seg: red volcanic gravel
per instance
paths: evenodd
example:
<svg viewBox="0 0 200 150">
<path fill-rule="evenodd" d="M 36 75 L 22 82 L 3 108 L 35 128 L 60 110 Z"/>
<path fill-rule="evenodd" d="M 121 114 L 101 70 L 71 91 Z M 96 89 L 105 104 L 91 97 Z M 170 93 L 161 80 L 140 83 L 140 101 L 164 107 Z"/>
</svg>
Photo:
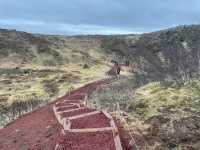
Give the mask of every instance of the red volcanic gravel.
<svg viewBox="0 0 200 150">
<path fill-rule="evenodd" d="M 57 110 L 58 112 L 61 111 L 69 110 L 78 108 L 78 106 L 74 106 L 76 105 L 69 107 L 65 106 L 67 107 L 63 107 L 59 108 L 58 106 Z"/>
<path fill-rule="evenodd" d="M 15 121 L 9 124 L 4 128 L 0 130 L 0 150 L 41 150 L 54 150 L 56 144 L 56 140 L 59 138 L 61 131 L 62 127 L 55 118 L 52 108 L 52 105 L 48 105 L 46 106 L 41 108 L 33 112 L 23 116 Z"/>
<path fill-rule="evenodd" d="M 78 103 L 80 102 L 70 101 L 64 101 L 66 102 L 61 102 L 55 105 L 57 107 L 63 106 L 67 106 L 72 105 L 69 103 Z"/>
<path fill-rule="evenodd" d="M 70 117 L 83 114 L 84 113 L 89 113 L 94 111 L 94 110 L 86 108 L 78 110 L 77 110 L 70 112 L 65 112 L 61 114 L 61 117 Z"/>
<path fill-rule="evenodd" d="M 106 131 L 106 132 L 85 133 L 73 133 L 67 132 L 66 135 L 59 139 L 61 140 L 58 141 L 58 145 L 57 147 L 61 148 L 64 150 L 116 150 L 115 147 L 113 139 L 113 134 L 110 130 L 110 132 Z M 74 142 L 75 141 L 77 142 Z"/>
<path fill-rule="evenodd" d="M 89 116 L 87 116 L 83 118 L 76 119 L 71 121 L 72 125 L 71 123 L 71 128 L 74 129 L 78 129 L 91 128 L 95 128 L 110 127 L 110 123 L 109 125 L 110 120 L 103 115 L 105 114 L 100 113 L 102 114 L 97 114 Z"/>
<path fill-rule="evenodd" d="M 84 93 L 82 94 L 78 94 L 70 95 L 68 98 L 68 100 L 83 100 L 85 98 L 85 94 Z"/>
</svg>

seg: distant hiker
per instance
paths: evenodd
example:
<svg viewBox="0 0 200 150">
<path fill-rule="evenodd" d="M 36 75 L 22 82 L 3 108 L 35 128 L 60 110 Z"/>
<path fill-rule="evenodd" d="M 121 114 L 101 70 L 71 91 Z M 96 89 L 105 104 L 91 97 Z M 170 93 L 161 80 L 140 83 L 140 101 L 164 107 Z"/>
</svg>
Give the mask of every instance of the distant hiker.
<svg viewBox="0 0 200 150">
<path fill-rule="evenodd" d="M 110 70 L 106 72 L 106 75 L 111 76 L 115 76 L 119 75 L 121 70 L 121 66 L 119 65 L 117 61 L 113 60 L 111 60 L 111 63 L 114 64 L 113 68 L 112 66 Z"/>
<path fill-rule="evenodd" d="M 116 73 L 118 76 L 120 74 L 121 68 L 119 64 L 117 62 L 114 66 Z"/>
<path fill-rule="evenodd" d="M 118 62 L 114 60 L 111 60 L 111 63 L 115 64 L 113 65 L 118 65 Z"/>
<path fill-rule="evenodd" d="M 131 65 L 130 64 L 130 63 L 127 59 L 125 62 L 126 67 L 127 66 Z"/>
<path fill-rule="evenodd" d="M 119 65 L 116 70 L 118 75 L 120 75 L 121 67 Z"/>
</svg>

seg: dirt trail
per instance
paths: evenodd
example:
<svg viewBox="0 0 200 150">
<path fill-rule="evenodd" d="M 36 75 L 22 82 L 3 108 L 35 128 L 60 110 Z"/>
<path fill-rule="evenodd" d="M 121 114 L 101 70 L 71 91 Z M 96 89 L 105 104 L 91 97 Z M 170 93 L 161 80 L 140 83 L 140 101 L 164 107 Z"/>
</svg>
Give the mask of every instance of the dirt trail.
<svg viewBox="0 0 200 150">
<path fill-rule="evenodd" d="M 91 109 L 85 108 L 83 104 L 84 103 L 85 95 L 90 93 L 96 89 L 99 85 L 104 84 L 110 83 L 110 80 L 103 80 L 95 82 L 85 85 L 85 86 L 73 91 L 70 95 L 66 95 L 56 100 L 56 101 L 28 114 L 23 116 L 15 121 L 9 124 L 4 128 L 0 130 L 0 149 L 3 150 L 95 150 L 121 150 L 121 143 L 122 145 L 122 149 L 129 150 L 128 143 L 129 136 L 124 132 L 123 127 L 122 127 L 106 112 L 99 111 Z M 114 126 L 116 122 L 118 127 Z"/>
</svg>

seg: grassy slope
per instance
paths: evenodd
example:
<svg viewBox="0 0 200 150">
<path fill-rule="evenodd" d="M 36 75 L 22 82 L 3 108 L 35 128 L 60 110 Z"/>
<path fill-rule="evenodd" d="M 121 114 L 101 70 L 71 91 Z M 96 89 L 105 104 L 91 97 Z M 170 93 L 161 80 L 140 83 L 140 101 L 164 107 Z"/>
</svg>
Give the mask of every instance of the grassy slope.
<svg viewBox="0 0 200 150">
<path fill-rule="evenodd" d="M 122 117 L 134 133 L 145 135 L 148 148 L 154 149 L 158 148 L 162 149 L 187 148 L 191 146 L 198 149 L 199 145 L 198 139 L 200 126 L 198 122 L 199 110 L 199 80 L 192 78 L 197 77 L 199 65 L 198 61 L 199 39 L 199 26 L 191 26 L 187 27 L 180 27 L 163 31 L 141 35 L 117 36 L 106 37 L 102 36 L 92 37 L 93 36 L 79 37 L 43 36 L 39 35 L 28 35 L 29 38 L 19 37 L 13 41 L 13 37 L 16 33 L 8 38 L 3 37 L 2 39 L 12 39 L 5 42 L 4 46 L 12 44 L 7 49 L 11 55 L 6 55 L 0 46 L 0 53 L 3 57 L 2 58 L 1 68 L 7 68 L 11 66 L 26 69 L 33 69 L 37 72 L 51 69 L 53 73 L 48 72 L 45 76 L 40 73 L 31 79 L 32 73 L 27 77 L 27 81 L 21 79 L 21 83 L 27 85 L 20 89 L 21 85 L 19 81 L 9 83 L 11 87 L 15 87 L 22 91 L 20 97 L 27 91 L 39 91 L 40 98 L 42 94 L 49 98 L 49 91 L 66 91 L 66 87 L 71 87 L 71 85 L 79 85 L 92 79 L 96 79 L 102 76 L 102 70 L 106 70 L 105 63 L 108 55 L 123 62 L 125 58 L 131 60 L 131 68 L 135 76 L 114 83 L 106 88 L 101 89 L 92 95 L 90 101 L 90 107 L 108 108 Z M 2 98 L 6 92 L 4 87 L 9 87 L 7 83 L 14 77 L 10 76 L 6 82 L 2 84 Z M 176 80 L 180 79 L 183 84 L 171 82 L 157 82 L 165 80 Z M 22 51 L 14 50 L 16 43 L 19 50 L 21 49 L 20 45 L 27 45 Z M 88 64 L 91 69 L 83 69 L 83 64 Z M 13 98 L 17 92 L 11 89 Z M 182 82 L 189 79 L 193 79 L 190 83 Z M 26 53 L 29 55 L 21 55 L 20 52 Z M 190 128 L 191 124 L 187 123 L 190 122 L 195 125 Z M 68 79 L 70 73 L 72 79 Z M 49 89 L 49 83 L 53 85 Z M 55 88 L 57 84 L 61 87 Z M 25 42 L 22 44 L 17 42 Z M 185 133 L 180 129 L 184 129 Z M 32 87 L 27 89 L 27 86 Z M 122 112 L 118 113 L 120 109 Z"/>
<path fill-rule="evenodd" d="M 138 35 L 115 37 L 103 40 L 103 48 L 108 52 L 114 52 L 120 56 L 124 56 L 130 60 L 131 62 L 132 71 L 136 74 L 139 82 L 145 83 L 151 81 L 162 81 L 166 79 L 169 80 L 187 80 L 190 78 L 194 78 L 199 76 L 199 72 L 200 46 L 200 25 L 193 25 L 189 26 L 181 26 L 174 28 L 164 30 L 155 32 Z"/>
<path fill-rule="evenodd" d="M 115 82 L 111 85 L 101 88 L 92 95 L 89 99 L 89 106 L 94 107 L 100 109 L 108 109 L 118 116 L 133 136 L 140 135 L 144 136 L 146 140 L 146 149 L 154 149 L 158 148 L 163 149 L 182 149 L 192 147 L 198 149 L 200 145 L 199 140 L 200 126 L 199 122 L 200 104 L 199 97 L 200 99 L 200 94 L 199 90 L 200 86 L 200 80 L 195 80 L 184 84 L 178 85 L 172 82 L 155 82 L 149 83 L 143 86 L 137 85 L 136 80 L 130 77 Z"/>
<path fill-rule="evenodd" d="M 200 81 L 196 80 L 193 81 L 189 82 L 182 85 L 178 85 L 171 83 L 162 83 L 156 82 L 150 83 L 136 90 L 136 97 L 140 102 L 144 103 L 149 106 L 148 107 L 145 111 L 145 116 L 150 117 L 155 116 L 153 115 L 158 115 L 161 113 L 157 110 L 162 107 L 167 107 L 178 110 L 179 109 L 187 108 L 191 109 L 196 112 L 200 111 L 200 100 L 199 102 L 200 95 L 200 91 L 199 93 L 200 87 Z"/>
<path fill-rule="evenodd" d="M 73 89 L 92 81 L 100 79 L 104 77 L 104 73 L 108 68 L 106 64 L 107 56 L 101 52 L 101 38 L 77 37 L 49 36 L 37 35 L 21 32 L 5 30 L 0 30 L 0 103 L 0 110 L 1 114 L 0 119 L 0 125 L 6 123 L 25 112 L 30 111 L 39 105 L 47 102 L 56 97 L 60 96 Z"/>
<path fill-rule="evenodd" d="M 199 60 L 200 52 L 199 54 L 200 46 L 199 47 L 200 40 L 199 34 L 200 34 L 200 25 L 194 25 L 192 26 L 182 26 L 152 33 L 145 34 L 139 39 L 135 45 L 135 49 L 133 51 L 133 56 L 136 62 L 137 69 L 136 71 L 140 76 L 144 76 L 146 80 L 154 81 L 167 79 L 170 80 L 180 80 L 178 79 L 187 80 L 190 78 L 194 78 L 199 76 Z"/>
<path fill-rule="evenodd" d="M 95 107 L 101 109 L 108 109 L 116 114 L 124 123 L 124 124 L 134 136 L 139 135 L 143 135 L 146 142 L 146 148 L 149 149 L 196 149 L 200 149 L 200 141 L 199 143 L 200 131 L 200 103 L 199 99 L 200 95 L 199 89 L 200 85 L 199 76 L 199 47 L 200 39 L 199 34 L 200 30 L 200 26 L 184 26 L 142 35 L 136 40 L 131 38 L 127 39 L 123 38 L 119 45 L 118 49 L 114 46 L 116 40 L 107 43 L 107 46 L 112 47 L 120 53 L 127 54 L 122 50 L 124 49 L 128 50 L 129 58 L 131 61 L 131 68 L 134 73 L 134 76 L 118 81 L 107 87 L 100 89 L 90 97 L 90 107 Z"/>
</svg>

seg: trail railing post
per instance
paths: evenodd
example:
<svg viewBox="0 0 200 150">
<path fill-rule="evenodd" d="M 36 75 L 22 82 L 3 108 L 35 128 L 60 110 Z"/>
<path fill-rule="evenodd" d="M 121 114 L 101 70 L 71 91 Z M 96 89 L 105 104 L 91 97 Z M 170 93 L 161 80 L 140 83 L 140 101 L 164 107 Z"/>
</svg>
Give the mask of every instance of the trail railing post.
<svg viewBox="0 0 200 150">
<path fill-rule="evenodd" d="M 85 94 L 84 100 L 85 106 L 87 106 L 88 96 L 88 94 Z"/>
</svg>

